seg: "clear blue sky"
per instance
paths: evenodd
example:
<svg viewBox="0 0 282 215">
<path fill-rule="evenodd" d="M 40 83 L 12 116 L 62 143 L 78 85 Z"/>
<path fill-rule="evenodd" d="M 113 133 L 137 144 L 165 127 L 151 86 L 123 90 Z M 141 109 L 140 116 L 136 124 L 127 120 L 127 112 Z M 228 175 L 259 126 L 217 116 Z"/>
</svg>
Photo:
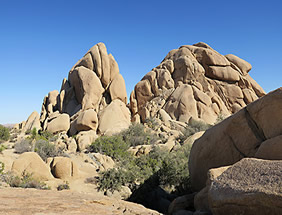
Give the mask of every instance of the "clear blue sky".
<svg viewBox="0 0 282 215">
<path fill-rule="evenodd" d="M 192 44 L 202 41 L 207 43 L 222 54 L 232 53 L 250 62 L 253 66 L 250 75 L 268 92 L 281 86 L 282 80 L 281 70 L 282 56 L 282 1 L 277 0 L 259 1 L 250 1 L 244 0 L 228 1 L 204 0 L 200 1 L 178 0 L 163 1 L 103 0 L 96 1 L 46 0 L 30 0 L 6 1 L 2 0 L 0 4 L 0 69 L 1 73 L 0 86 L 0 123 L 15 123 L 26 119 L 33 110 L 40 112 L 43 99 L 51 90 L 60 90 L 62 79 L 67 76 L 70 69 L 85 53 L 89 48 L 99 42 L 105 42 L 108 52 L 113 54 L 119 65 L 120 71 L 125 79 L 128 93 L 129 94 L 137 82 L 154 67 L 158 65 L 170 50 L 186 44 Z"/>
</svg>

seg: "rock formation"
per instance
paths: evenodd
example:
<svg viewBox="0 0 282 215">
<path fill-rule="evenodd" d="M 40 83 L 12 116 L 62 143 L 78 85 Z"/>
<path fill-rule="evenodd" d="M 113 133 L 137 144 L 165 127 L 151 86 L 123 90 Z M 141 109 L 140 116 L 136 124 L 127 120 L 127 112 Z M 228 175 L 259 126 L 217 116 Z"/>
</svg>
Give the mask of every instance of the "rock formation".
<svg viewBox="0 0 282 215">
<path fill-rule="evenodd" d="M 130 96 L 130 107 L 132 114 L 132 120 L 142 122 L 151 117 L 157 117 L 166 120 L 172 119 L 183 122 L 188 122 L 190 118 L 200 119 L 210 124 L 214 123 L 220 114 L 227 116 L 238 111 L 240 109 L 265 94 L 262 88 L 252 79 L 248 73 L 252 68 L 250 64 L 237 56 L 231 54 L 224 56 L 220 54 L 204 43 L 201 42 L 196 44 L 182 46 L 178 49 L 170 51 L 161 64 L 145 75 L 141 81 L 137 83 L 134 90 Z"/>
<path fill-rule="evenodd" d="M 209 170 L 207 185 L 202 191 L 197 194 L 194 201 L 195 207 L 198 211 L 211 211 L 213 215 L 230 214 L 282 214 L 282 195 L 281 188 L 282 184 L 281 180 L 282 174 L 281 170 L 282 166 L 282 160 L 276 161 L 265 160 L 250 158 L 245 158 L 231 166 L 224 167 Z"/>
<path fill-rule="evenodd" d="M 99 43 L 91 48 L 75 65 L 69 72 L 68 80 L 64 78 L 60 92 L 56 91 L 52 91 L 44 99 L 40 119 L 42 129 L 55 133 L 65 131 L 71 136 L 83 131 L 87 131 L 91 130 L 98 134 L 111 134 L 128 127 L 130 123 L 130 112 L 126 105 L 127 99 L 125 83 L 123 78 L 119 71 L 118 65 L 112 55 L 107 53 L 107 49 L 103 43 Z"/>
<path fill-rule="evenodd" d="M 281 127 L 282 116 L 280 113 L 282 109 L 282 88 L 279 88 L 247 106 L 232 116 L 226 119 L 222 122 L 216 125 L 205 132 L 202 137 L 195 141 L 192 147 L 189 159 L 189 168 L 193 187 L 197 190 L 202 189 L 205 185 L 207 177 L 207 172 L 210 168 L 214 168 L 222 166 L 232 165 L 243 158 L 252 157 L 271 160 L 276 159 L 282 159 L 282 147 L 281 143 L 282 125 Z"/>
</svg>

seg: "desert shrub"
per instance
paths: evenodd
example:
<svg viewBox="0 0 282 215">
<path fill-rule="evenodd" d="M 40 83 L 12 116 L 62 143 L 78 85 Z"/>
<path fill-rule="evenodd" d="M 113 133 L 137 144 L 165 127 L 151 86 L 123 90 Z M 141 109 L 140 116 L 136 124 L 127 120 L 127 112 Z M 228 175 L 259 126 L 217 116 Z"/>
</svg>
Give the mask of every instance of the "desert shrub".
<svg viewBox="0 0 282 215">
<path fill-rule="evenodd" d="M 5 127 L 2 125 L 0 125 L 0 142 L 9 140 L 10 134 L 10 133 L 9 129 Z"/>
<path fill-rule="evenodd" d="M 151 131 L 146 131 L 143 125 L 144 124 L 131 124 L 128 129 L 127 129 L 120 133 L 120 134 L 123 138 L 124 141 L 131 146 L 143 145 L 148 144 L 152 144 L 156 142 L 159 139 L 157 135 L 150 132 Z"/>
<path fill-rule="evenodd" d="M 184 145 L 179 150 L 170 153 L 166 151 L 162 150 L 158 147 L 154 147 L 154 148 L 149 154 L 138 157 L 131 156 L 126 160 L 124 160 L 118 163 L 118 167 L 115 169 L 110 169 L 99 174 L 99 176 L 96 180 L 98 184 L 98 190 L 119 190 L 123 184 L 129 187 L 133 190 L 138 188 L 138 186 L 146 181 L 152 177 L 154 177 L 154 183 L 169 188 L 171 191 L 183 194 L 190 189 L 190 183 L 188 165 L 188 161 L 189 157 L 190 149 L 188 145 Z"/>
<path fill-rule="evenodd" d="M 160 185 L 164 185 L 163 186 L 172 188 L 173 190 L 179 194 L 184 194 L 184 193 L 189 191 L 191 187 L 190 186 L 190 179 L 188 165 L 188 161 L 190 153 L 191 147 L 190 145 L 183 145 L 179 150 L 171 152 L 166 156 L 164 158 L 162 162 L 162 165 L 158 173 Z"/>
<path fill-rule="evenodd" d="M 189 137 L 194 134 L 201 131 L 204 131 L 210 128 L 212 126 L 204 122 L 195 120 L 192 120 L 185 128 L 185 129 L 182 133 L 182 134 L 178 136 L 178 139 L 181 144 Z"/>
<path fill-rule="evenodd" d="M 49 156 L 50 157 L 62 156 L 64 155 L 62 151 L 63 150 L 58 149 L 54 144 L 52 144 L 45 140 L 39 139 L 41 140 L 37 140 L 35 144 L 35 148 L 34 150 L 45 162 Z"/>
<path fill-rule="evenodd" d="M 40 133 L 40 139 L 47 140 L 52 142 L 56 140 L 57 140 L 58 137 L 52 133 L 46 130 L 44 131 L 40 131 L 39 135 Z"/>
<path fill-rule="evenodd" d="M 8 184 L 12 187 L 30 188 L 43 189 L 50 189 L 46 184 L 34 178 L 33 178 L 32 174 L 28 173 L 24 171 L 21 176 L 22 177 L 16 176 L 10 172 L 4 174 L 2 178 L 2 180 Z"/>
<path fill-rule="evenodd" d="M 58 185 L 57 189 L 58 191 L 65 190 L 69 190 L 70 188 L 68 181 L 65 181 L 67 182 L 63 182 L 65 183 L 63 184 Z"/>
<path fill-rule="evenodd" d="M 2 174 L 4 170 L 5 166 L 5 164 L 4 163 L 0 161 L 0 174 Z"/>
<path fill-rule="evenodd" d="M 217 117 L 215 124 L 217 124 L 224 120 L 226 118 L 227 118 L 226 114 L 225 116 L 221 111 Z"/>
<path fill-rule="evenodd" d="M 88 147 L 88 151 L 91 152 L 99 153 L 104 154 L 111 157 L 115 160 L 123 160 L 130 155 L 127 151 L 129 147 L 129 146 L 123 139 L 120 135 L 115 135 L 113 136 L 102 136 L 98 138 Z"/>
<path fill-rule="evenodd" d="M 159 127 L 159 123 L 157 122 L 156 118 L 150 117 L 151 118 L 147 118 L 145 121 L 146 125 L 150 128 L 154 130 L 155 130 Z"/>
<path fill-rule="evenodd" d="M 20 153 L 28 152 L 32 151 L 32 140 L 30 139 L 25 139 L 19 142 L 14 145 L 15 153 L 22 154 Z"/>
<path fill-rule="evenodd" d="M 101 173 L 97 181 L 98 186 L 98 190 L 103 191 L 108 190 L 112 191 L 117 190 L 119 191 L 121 189 L 122 185 L 126 184 L 128 181 L 127 175 L 124 169 L 120 168 L 118 169 L 108 169 L 108 170 Z"/>
<path fill-rule="evenodd" d="M 4 150 L 8 148 L 2 144 L 0 144 L 0 153 Z"/>
</svg>

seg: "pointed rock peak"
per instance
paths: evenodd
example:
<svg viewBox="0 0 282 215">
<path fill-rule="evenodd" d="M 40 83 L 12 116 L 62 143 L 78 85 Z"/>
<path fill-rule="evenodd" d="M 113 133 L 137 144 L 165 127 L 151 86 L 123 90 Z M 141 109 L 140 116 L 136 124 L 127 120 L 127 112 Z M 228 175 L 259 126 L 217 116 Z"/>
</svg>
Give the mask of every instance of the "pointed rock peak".
<svg viewBox="0 0 282 215">
<path fill-rule="evenodd" d="M 122 76 L 119 72 L 119 67 L 112 54 L 108 54 L 107 49 L 104 43 L 98 43 L 88 50 L 88 52 L 73 66 L 68 75 L 68 79 L 63 80 L 60 92 L 56 91 L 50 92 L 43 102 L 41 116 L 41 125 L 43 130 L 47 130 L 51 127 L 49 123 L 52 123 L 52 133 L 61 132 L 63 127 L 71 136 L 81 131 L 93 130 L 96 132 L 101 133 L 99 124 L 105 114 L 100 113 L 115 100 L 119 100 L 121 101 L 119 106 L 112 110 L 114 112 L 120 112 L 119 108 L 122 108 L 125 114 L 118 115 L 116 118 L 116 122 L 113 121 L 111 126 L 115 128 L 115 132 L 119 130 L 119 125 L 122 124 L 121 130 L 130 125 L 130 112 L 123 109 L 126 109 L 127 96 L 125 82 Z M 109 133 L 110 128 L 106 128 L 104 124 L 102 131 L 107 130 Z M 63 113 L 70 117 L 62 117 Z M 70 126 L 60 126 L 68 124 Z"/>
</svg>

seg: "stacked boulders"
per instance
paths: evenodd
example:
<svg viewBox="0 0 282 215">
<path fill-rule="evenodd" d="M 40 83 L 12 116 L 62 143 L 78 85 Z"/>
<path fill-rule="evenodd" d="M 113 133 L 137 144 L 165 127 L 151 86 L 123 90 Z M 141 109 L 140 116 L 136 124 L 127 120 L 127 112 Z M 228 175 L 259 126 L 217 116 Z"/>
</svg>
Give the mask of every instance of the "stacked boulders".
<svg viewBox="0 0 282 215">
<path fill-rule="evenodd" d="M 130 96 L 130 107 L 132 114 L 132 120 L 138 122 L 145 122 L 147 118 L 157 117 L 166 120 L 175 120 L 188 123 L 191 118 L 196 119 L 200 119 L 212 125 L 216 121 L 219 115 L 225 115 L 227 116 L 236 112 L 243 107 L 265 94 L 262 88 L 252 79 L 248 73 L 252 68 L 250 64 L 244 60 L 236 56 L 231 54 L 224 56 L 220 54 L 204 43 L 201 42 L 196 44 L 182 46 L 178 49 L 170 51 L 161 64 L 145 75 L 141 81 L 137 83 L 134 90 Z"/>
<path fill-rule="evenodd" d="M 107 53 L 107 49 L 103 43 L 99 43 L 91 48 L 75 65 L 69 72 L 68 80 L 64 78 L 60 92 L 55 90 L 49 93 L 44 99 L 40 117 L 41 129 L 46 130 L 52 133 L 67 132 L 69 136 L 77 135 L 81 132 L 91 131 L 89 139 L 93 140 L 96 134 L 102 135 L 106 134 L 109 135 L 122 130 L 128 127 L 131 121 L 130 112 L 126 106 L 127 98 L 125 83 L 123 77 L 119 72 L 119 68 L 117 63 L 112 55 Z"/>
</svg>

